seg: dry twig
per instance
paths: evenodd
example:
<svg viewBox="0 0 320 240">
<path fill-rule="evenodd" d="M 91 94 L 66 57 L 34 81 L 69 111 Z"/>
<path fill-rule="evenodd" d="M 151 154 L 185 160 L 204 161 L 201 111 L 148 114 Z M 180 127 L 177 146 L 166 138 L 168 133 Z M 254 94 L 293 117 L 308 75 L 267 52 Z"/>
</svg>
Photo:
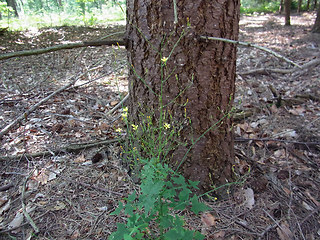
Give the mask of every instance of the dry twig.
<svg viewBox="0 0 320 240">
<path fill-rule="evenodd" d="M 205 40 L 221 41 L 238 45 L 242 45 L 243 46 L 256 48 L 258 49 L 269 53 L 299 68 L 301 68 L 301 66 L 300 65 L 285 57 L 275 52 L 270 49 L 254 44 L 246 42 L 237 41 L 223 38 L 212 37 L 206 36 L 200 36 L 200 39 Z"/>
<path fill-rule="evenodd" d="M 125 44 L 123 40 L 98 40 L 96 41 L 92 41 L 76 43 L 64 44 L 54 46 L 46 48 L 32 50 L 28 50 L 16 52 L 8 53 L 0 55 L 0 60 L 3 60 L 15 57 L 20 57 L 24 56 L 37 55 L 56 51 L 60 50 L 77 48 L 93 46 L 112 45 L 121 45 L 121 46 L 125 45 Z"/>
<path fill-rule="evenodd" d="M 9 132 L 11 128 L 19 123 L 24 119 L 26 119 L 28 115 L 34 111 L 40 106 L 54 96 L 59 93 L 67 89 L 76 83 L 78 79 L 79 79 L 90 71 L 96 70 L 96 69 L 100 68 L 100 66 L 88 70 L 82 74 L 77 78 L 66 85 L 60 88 L 52 93 L 48 96 L 43 99 L 19 116 L 12 122 L 5 127 L 0 131 L 0 138 L 1 140 L 3 136 Z M 73 78 L 72 76 L 69 80 Z"/>
</svg>

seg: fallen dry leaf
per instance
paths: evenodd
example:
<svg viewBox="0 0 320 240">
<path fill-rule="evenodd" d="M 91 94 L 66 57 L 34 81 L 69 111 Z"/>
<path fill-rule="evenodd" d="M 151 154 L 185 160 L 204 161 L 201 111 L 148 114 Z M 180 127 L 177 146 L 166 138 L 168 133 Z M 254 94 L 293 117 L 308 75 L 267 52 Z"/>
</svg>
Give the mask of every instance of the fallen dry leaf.
<svg viewBox="0 0 320 240">
<path fill-rule="evenodd" d="M 224 239 L 224 237 L 226 233 L 227 232 L 220 230 L 222 231 L 219 231 L 213 234 L 213 239 Z"/>
<path fill-rule="evenodd" d="M 216 220 L 214 216 L 212 214 L 208 213 L 203 213 L 201 217 L 201 221 L 203 222 L 206 227 L 208 227 L 215 226 L 216 224 Z"/>
<path fill-rule="evenodd" d="M 277 228 L 277 232 L 279 236 L 280 239 L 283 240 L 289 240 L 293 239 L 293 234 L 289 228 L 289 226 L 287 222 L 282 222 L 284 223 L 281 223 L 280 227 Z"/>
<path fill-rule="evenodd" d="M 254 193 L 252 189 L 250 188 L 248 188 L 244 190 L 245 201 L 244 204 L 248 209 L 252 209 L 255 202 L 254 197 Z"/>
<path fill-rule="evenodd" d="M 82 155 L 77 156 L 74 161 L 76 163 L 81 163 L 86 161 L 85 156 L 84 158 L 84 154 L 80 154 Z"/>
<path fill-rule="evenodd" d="M 116 101 L 112 101 L 110 104 L 112 107 L 118 104 L 120 102 Z"/>
<path fill-rule="evenodd" d="M 290 113 L 297 116 L 297 115 L 301 115 L 303 116 L 306 111 L 306 109 L 304 107 L 298 106 L 297 107 L 293 107 L 295 108 L 289 110 L 289 114 Z"/>
<path fill-rule="evenodd" d="M 10 229 L 18 227 L 22 224 L 24 217 L 24 216 L 22 211 L 18 211 L 15 216 L 13 220 L 9 223 L 7 228 Z"/>
<path fill-rule="evenodd" d="M 12 200 L 10 200 L 6 202 L 6 205 L 5 203 L 2 207 L 1 205 L 0 211 L 0 215 L 2 215 L 4 212 L 9 210 L 10 209 L 11 201 Z"/>
</svg>

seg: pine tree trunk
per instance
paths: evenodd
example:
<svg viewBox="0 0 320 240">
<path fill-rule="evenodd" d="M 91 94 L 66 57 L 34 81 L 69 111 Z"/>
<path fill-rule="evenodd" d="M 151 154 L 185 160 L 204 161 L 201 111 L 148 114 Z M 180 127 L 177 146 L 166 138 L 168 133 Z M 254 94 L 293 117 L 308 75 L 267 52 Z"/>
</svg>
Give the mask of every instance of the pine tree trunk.
<svg viewBox="0 0 320 240">
<path fill-rule="evenodd" d="M 317 9 L 317 0 L 314 0 L 313 10 Z"/>
<path fill-rule="evenodd" d="M 183 161 L 179 169 L 187 178 L 200 181 L 201 191 L 209 190 L 213 186 L 220 185 L 232 180 L 232 167 L 234 160 L 234 150 L 232 124 L 231 119 L 226 116 L 232 106 L 235 88 L 236 54 L 236 46 L 231 44 L 218 41 L 204 41 L 199 38 L 203 35 L 237 40 L 238 36 L 240 0 L 209 1 L 195 0 L 177 0 L 177 22 L 175 22 L 174 5 L 174 0 L 127 0 L 127 42 L 128 58 L 130 66 L 129 77 L 129 90 L 130 94 L 129 109 L 129 119 L 138 126 L 150 111 L 155 112 L 153 121 L 158 123 L 160 116 L 159 106 L 164 106 L 167 116 L 166 121 L 170 121 L 171 126 L 180 126 L 180 130 L 175 148 L 167 155 L 166 160 L 175 168 Z M 161 59 L 165 59 L 165 57 L 169 57 L 162 72 L 161 70 Z M 205 131 L 217 123 L 221 127 L 213 128 L 204 135 Z M 159 102 L 159 95 L 163 91 L 163 103 Z M 179 141 L 186 144 L 177 144 Z M 160 83 L 165 78 L 164 84 Z"/>
<path fill-rule="evenodd" d="M 298 0 L 298 4 L 297 13 L 301 13 L 302 0 Z"/>
<path fill-rule="evenodd" d="M 314 25 L 312 29 L 312 32 L 316 33 L 320 33 L 320 6 L 319 6 L 317 11 L 317 15 Z"/>
<path fill-rule="evenodd" d="M 283 11 L 284 1 L 284 0 L 280 0 L 279 9 L 278 11 L 280 15 Z"/>
<path fill-rule="evenodd" d="M 291 0 L 285 0 L 284 6 L 285 10 L 285 24 L 286 26 L 290 26 L 291 25 L 290 21 L 291 7 Z"/>
<path fill-rule="evenodd" d="M 16 0 L 6 0 L 8 6 L 12 7 L 14 11 L 15 17 L 18 17 L 19 16 L 18 13 Z"/>
</svg>

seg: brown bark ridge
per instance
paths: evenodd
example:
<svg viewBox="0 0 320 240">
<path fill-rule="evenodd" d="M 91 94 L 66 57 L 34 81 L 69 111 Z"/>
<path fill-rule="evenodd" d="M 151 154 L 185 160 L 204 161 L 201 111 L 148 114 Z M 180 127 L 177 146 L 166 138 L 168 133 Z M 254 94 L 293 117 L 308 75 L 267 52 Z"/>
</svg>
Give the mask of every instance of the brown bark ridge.
<svg viewBox="0 0 320 240">
<path fill-rule="evenodd" d="M 291 24 L 290 20 L 291 10 L 291 0 L 285 0 L 284 4 L 285 16 L 285 26 L 290 26 Z"/>
<path fill-rule="evenodd" d="M 314 25 L 312 29 L 312 32 L 316 33 L 320 33 L 320 6 L 319 6 L 317 11 L 317 15 Z"/>
<path fill-rule="evenodd" d="M 131 67 L 129 73 L 129 91 L 130 95 L 129 108 L 129 120 L 139 125 L 143 117 L 141 113 L 148 113 L 148 111 L 155 111 L 155 122 L 159 116 L 159 96 L 161 85 L 161 58 L 170 56 L 164 69 L 165 78 L 169 76 L 163 85 L 163 103 L 166 113 L 171 115 L 170 125 L 184 124 L 178 139 L 185 144 L 177 144 L 176 148 L 170 152 L 167 158 L 175 168 L 184 160 L 179 170 L 187 178 L 200 181 L 200 188 L 202 192 L 210 190 L 214 187 L 232 181 L 232 165 L 234 161 L 234 145 L 231 119 L 224 117 L 231 109 L 234 96 L 235 86 L 236 58 L 236 45 L 219 41 L 200 41 L 200 36 L 210 36 L 238 40 L 240 0 L 216 0 L 212 1 L 196 0 L 177 0 L 177 20 L 175 24 L 174 1 L 170 0 L 127 0 L 127 27 L 126 31 L 128 58 Z M 220 128 L 213 128 L 204 135 L 199 141 L 195 142 L 204 132 L 222 119 Z"/>
</svg>

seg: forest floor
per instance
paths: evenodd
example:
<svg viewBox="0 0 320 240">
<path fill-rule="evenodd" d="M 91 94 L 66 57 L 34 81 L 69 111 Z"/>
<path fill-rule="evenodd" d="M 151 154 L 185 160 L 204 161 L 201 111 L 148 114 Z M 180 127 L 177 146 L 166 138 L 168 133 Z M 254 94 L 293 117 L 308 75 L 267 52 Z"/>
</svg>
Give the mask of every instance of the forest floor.
<svg viewBox="0 0 320 240">
<path fill-rule="evenodd" d="M 107 113 L 116 106 L 127 93 L 126 51 L 123 47 L 102 46 L 65 50 L 39 55 L 9 59 L 0 61 L 0 127 L 1 131 L 16 119 L 23 117 L 0 139 L 0 239 L 106 239 L 116 228 L 116 222 L 124 222 L 124 217 L 111 216 L 119 201 L 138 188 L 122 166 L 120 156 L 120 143 L 116 140 L 123 135 L 114 130 L 123 126 L 121 119 L 122 108 L 117 109 L 111 114 Z M 235 133 L 236 162 L 237 172 L 247 180 L 228 198 L 215 201 L 204 200 L 212 209 L 209 215 L 197 216 L 187 211 L 181 212 L 186 221 L 186 227 L 200 231 L 209 239 L 320 239 L 320 60 L 320 34 L 309 33 L 315 18 L 315 12 L 292 16 L 292 27 L 283 26 L 283 18 L 277 15 L 242 16 L 240 24 L 240 40 L 254 43 L 269 48 L 303 66 L 302 70 L 295 68 L 291 64 L 268 53 L 254 48 L 239 47 L 238 56 L 235 107 L 240 110 L 236 118 Z M 19 32 L 5 32 L 0 38 L 0 54 L 16 51 L 46 47 L 73 42 L 94 40 L 124 30 L 124 25 L 117 24 L 102 28 L 82 27 L 57 27 Z M 30 219 L 23 218 L 23 209 L 29 213 Z M 59 89 L 61 90 L 46 100 L 42 100 Z M 30 114 L 24 113 L 38 103 Z M 34 223 L 34 228 L 29 224 L 31 218 Z M 70 88 L 62 89 L 71 82 Z M 113 35 L 114 40 L 122 35 Z M 210 222 L 205 220 L 210 215 Z"/>
</svg>

